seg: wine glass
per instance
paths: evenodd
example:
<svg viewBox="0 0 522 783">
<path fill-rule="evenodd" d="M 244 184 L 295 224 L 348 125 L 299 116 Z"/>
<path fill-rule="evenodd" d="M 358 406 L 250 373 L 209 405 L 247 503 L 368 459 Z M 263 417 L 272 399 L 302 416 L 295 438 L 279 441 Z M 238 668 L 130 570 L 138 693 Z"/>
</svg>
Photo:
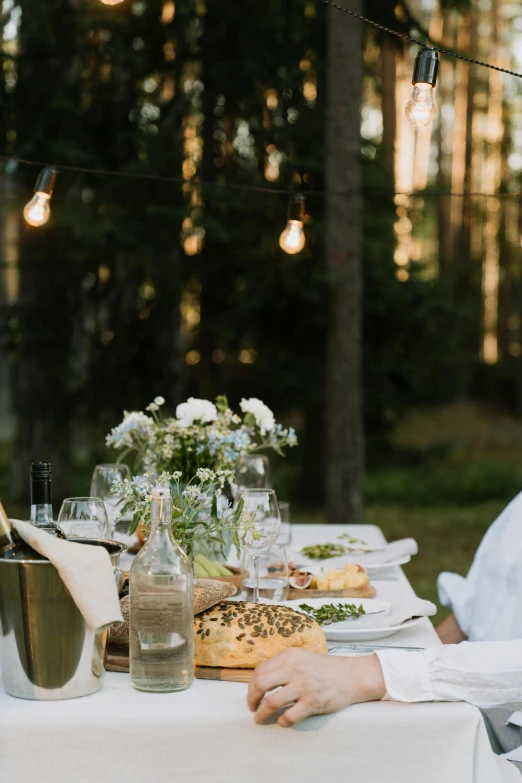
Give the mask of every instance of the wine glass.
<svg viewBox="0 0 522 783">
<path fill-rule="evenodd" d="M 268 457 L 257 454 L 248 454 L 238 458 L 236 465 L 236 482 L 239 488 L 257 488 L 261 489 L 272 488 L 270 473 L 270 469 Z"/>
<path fill-rule="evenodd" d="M 287 502 L 281 501 L 278 503 L 280 512 L 281 524 L 280 532 L 278 536 L 277 543 L 283 545 L 290 545 L 292 536 L 290 509 L 290 504 Z"/>
<path fill-rule="evenodd" d="M 106 509 L 109 522 L 109 534 L 113 536 L 117 519 L 119 515 L 118 510 L 118 505 L 122 495 L 111 493 L 111 489 L 115 481 L 118 481 L 131 478 L 131 472 L 128 466 L 124 464 L 113 463 L 115 464 L 100 464 L 95 466 L 91 482 L 90 495 L 101 499 L 104 503 Z"/>
<path fill-rule="evenodd" d="M 277 602 L 288 599 L 289 585 L 288 579 L 290 575 L 285 547 L 277 542 L 258 556 L 258 568 L 260 597 Z M 242 571 L 248 575 L 243 578 L 242 586 L 246 601 L 252 600 L 255 586 L 255 581 L 251 576 L 255 570 L 252 554 L 245 552 L 241 564 Z"/>
<path fill-rule="evenodd" d="M 280 527 L 280 514 L 275 492 L 270 489 L 240 488 L 239 492 L 234 504 L 236 508 L 243 501 L 242 518 L 242 526 L 243 546 L 246 551 L 252 554 L 255 581 L 253 593 L 255 602 L 259 602 L 259 555 L 270 548 L 276 541 Z"/>
<path fill-rule="evenodd" d="M 76 498 L 67 498 L 63 501 L 58 518 L 59 524 L 68 538 L 102 538 L 107 539 L 109 535 L 109 527 L 107 514 L 103 501 L 97 497 L 78 497 Z"/>
</svg>

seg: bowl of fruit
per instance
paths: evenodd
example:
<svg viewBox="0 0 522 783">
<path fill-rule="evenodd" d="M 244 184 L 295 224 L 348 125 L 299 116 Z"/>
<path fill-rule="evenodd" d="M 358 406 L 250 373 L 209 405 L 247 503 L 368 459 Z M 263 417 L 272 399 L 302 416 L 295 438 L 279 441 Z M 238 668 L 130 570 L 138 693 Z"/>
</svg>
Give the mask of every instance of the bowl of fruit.
<svg viewBox="0 0 522 783">
<path fill-rule="evenodd" d="M 232 584 L 236 587 L 238 592 L 241 590 L 242 578 L 243 574 L 240 568 L 222 564 L 216 560 L 212 560 L 202 554 L 196 554 L 193 560 L 193 569 L 195 578 L 207 578 Z"/>
</svg>

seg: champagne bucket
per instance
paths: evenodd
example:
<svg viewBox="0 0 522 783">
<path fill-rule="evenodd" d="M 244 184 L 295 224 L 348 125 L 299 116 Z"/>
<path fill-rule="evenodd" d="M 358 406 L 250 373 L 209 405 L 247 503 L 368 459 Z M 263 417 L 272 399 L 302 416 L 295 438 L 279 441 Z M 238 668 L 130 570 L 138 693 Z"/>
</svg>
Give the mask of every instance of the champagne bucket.
<svg viewBox="0 0 522 783">
<path fill-rule="evenodd" d="M 75 698 L 93 694 L 101 688 L 104 675 L 103 665 L 108 631 L 96 632 L 89 628 L 54 566 L 47 560 L 0 560 L 0 658 L 5 691 L 13 697 L 38 700 L 58 700 Z M 118 584 L 120 572 L 119 559 L 126 546 L 114 541 L 95 539 L 74 539 L 79 543 L 103 546 L 109 552 Z"/>
</svg>

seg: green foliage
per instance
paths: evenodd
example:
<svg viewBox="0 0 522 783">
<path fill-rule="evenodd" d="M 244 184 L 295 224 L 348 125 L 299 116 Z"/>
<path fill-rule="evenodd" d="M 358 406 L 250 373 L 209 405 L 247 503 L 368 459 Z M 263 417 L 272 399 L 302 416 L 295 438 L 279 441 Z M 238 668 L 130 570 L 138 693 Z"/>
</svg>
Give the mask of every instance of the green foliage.
<svg viewBox="0 0 522 783">
<path fill-rule="evenodd" d="M 390 468 L 378 470 L 368 476 L 366 487 L 366 496 L 369 504 L 435 507 L 454 504 L 465 504 L 499 500 L 507 503 L 522 489 L 522 470 L 518 465 L 498 459 L 483 459 L 453 459 L 425 461 L 416 467 Z"/>
<path fill-rule="evenodd" d="M 188 127 L 192 122 L 203 142 L 197 175 L 208 181 L 195 203 L 177 184 L 61 172 L 53 200 L 51 224 L 38 230 L 22 226 L 20 249 L 20 298 L 0 313 L 0 337 L 12 369 L 12 397 L 18 424 L 13 460 L 19 479 L 10 486 L 17 497 L 25 496 L 27 462 L 48 457 L 56 465 L 57 493 L 69 494 L 71 452 L 86 464 L 104 459 L 103 435 L 121 419 L 122 410 L 139 409 L 160 393 L 173 405 L 190 395 L 211 399 L 224 391 L 235 407 L 241 397 L 260 396 L 281 418 L 299 429 L 301 447 L 280 470 L 284 491 L 318 499 L 324 470 L 323 418 L 329 281 L 324 266 L 324 198 L 308 197 L 307 248 L 295 258 L 283 254 L 277 241 L 286 219 L 287 199 L 277 189 L 323 190 L 326 40 L 324 8 L 320 1 L 228 4 L 177 0 L 173 20 L 161 23 L 162 0 L 108 7 L 96 0 L 21 0 L 20 52 L 15 83 L 0 90 L 0 128 L 5 152 L 44 161 L 144 173 L 181 175 Z M 457 302 L 445 278 L 426 283 L 417 269 L 406 284 L 395 279 L 395 205 L 390 197 L 367 195 L 364 202 L 364 387 L 366 428 L 370 438 L 370 466 L 374 463 L 391 428 L 410 406 L 448 399 L 474 388 L 488 388 L 477 371 L 476 305 Z M 367 13 L 392 27 L 410 29 L 406 5 L 373 0 Z M 219 189 L 221 183 L 271 186 L 264 173 L 270 149 L 278 153 L 280 175 L 272 194 Z M 17 215 L 33 187 L 37 170 L 21 167 L 8 175 Z M 391 189 L 392 183 L 375 149 L 375 160 L 364 159 L 364 187 L 369 191 Z M 187 217 L 206 232 L 202 253 L 187 257 L 180 246 L 180 228 Z M 180 303 L 189 292 L 198 300 L 200 323 L 180 328 Z M 312 75 L 317 85 L 317 101 L 306 100 L 302 84 Z M 187 351 L 199 351 L 200 361 L 190 366 L 182 361 Z M 488 371 L 492 392 L 503 398 L 505 381 L 499 394 L 497 376 Z M 242 364 L 237 358 L 242 350 L 253 351 L 254 363 Z M 267 90 L 275 91 L 277 107 L 267 108 Z M 222 351 L 224 362 L 212 357 Z"/>
</svg>

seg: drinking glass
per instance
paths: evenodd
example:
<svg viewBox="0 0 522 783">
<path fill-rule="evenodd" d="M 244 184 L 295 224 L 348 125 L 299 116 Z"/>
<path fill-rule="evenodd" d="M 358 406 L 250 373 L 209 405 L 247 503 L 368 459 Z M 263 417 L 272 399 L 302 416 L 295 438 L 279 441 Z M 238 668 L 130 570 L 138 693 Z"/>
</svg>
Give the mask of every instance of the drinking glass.
<svg viewBox="0 0 522 783">
<path fill-rule="evenodd" d="M 63 501 L 58 518 L 58 523 L 68 538 L 108 538 L 109 534 L 108 516 L 103 502 L 99 497 L 78 497 L 76 498 L 67 498 Z"/>
<path fill-rule="evenodd" d="M 109 534 L 113 537 L 117 519 L 119 518 L 118 505 L 121 499 L 121 495 L 111 494 L 111 489 L 115 481 L 118 481 L 131 478 L 131 472 L 128 466 L 124 464 L 115 463 L 113 464 L 100 464 L 95 467 L 91 481 L 90 496 L 99 498 L 104 502 L 109 522 Z"/>
<path fill-rule="evenodd" d="M 259 602 L 259 555 L 269 549 L 276 541 L 280 527 L 280 515 L 276 495 L 272 489 L 251 489 L 241 488 L 235 501 L 235 508 L 243 500 L 242 523 L 243 545 L 246 552 L 252 554 L 255 584 L 253 590 L 254 602 Z"/>
<path fill-rule="evenodd" d="M 278 502 L 280 512 L 281 524 L 280 532 L 278 536 L 277 543 L 283 545 L 290 545 L 292 537 L 290 509 L 290 503 L 283 501 Z"/>
<path fill-rule="evenodd" d="M 258 583 L 259 597 L 277 602 L 287 599 L 289 590 L 289 567 L 285 547 L 277 542 L 258 556 Z M 246 575 L 243 579 L 243 591 L 247 601 L 256 600 L 254 595 L 255 587 L 255 580 L 252 575 L 256 569 L 253 560 L 253 555 L 245 552 L 241 566 Z"/>
<path fill-rule="evenodd" d="M 271 489 L 272 487 L 270 476 L 270 470 L 268 457 L 256 454 L 251 454 L 240 457 L 237 461 L 236 466 L 236 482 L 239 488 L 246 488 Z"/>
</svg>

